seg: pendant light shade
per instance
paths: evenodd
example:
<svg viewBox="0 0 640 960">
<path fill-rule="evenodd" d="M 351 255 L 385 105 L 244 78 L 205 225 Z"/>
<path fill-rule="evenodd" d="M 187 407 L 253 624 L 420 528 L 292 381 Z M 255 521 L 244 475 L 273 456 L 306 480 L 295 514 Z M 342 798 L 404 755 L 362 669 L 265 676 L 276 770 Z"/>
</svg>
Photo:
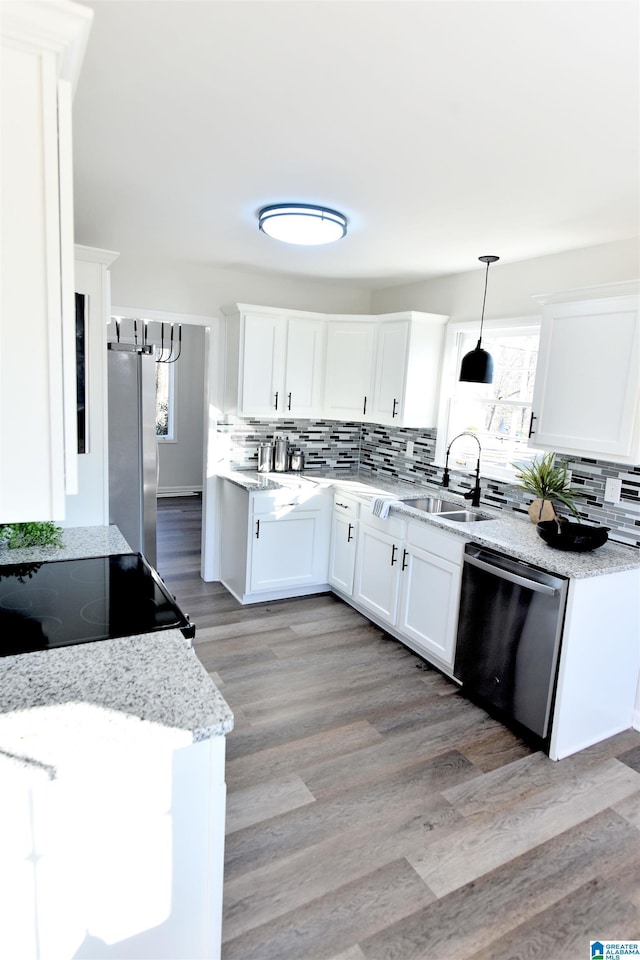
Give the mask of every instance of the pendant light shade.
<svg viewBox="0 0 640 960">
<path fill-rule="evenodd" d="M 481 318 L 480 335 L 476 347 L 465 355 L 462 360 L 459 379 L 464 382 L 487 383 L 493 383 L 494 362 L 490 354 L 481 347 L 482 332 L 487 289 L 489 265 L 500 258 L 496 256 L 487 255 L 479 257 L 480 261 L 486 263 L 485 284 Z"/>
<path fill-rule="evenodd" d="M 333 242 L 345 236 L 347 231 L 347 218 L 337 211 L 320 206 L 301 204 L 277 204 L 262 208 L 258 213 L 259 229 L 268 235 L 283 242 L 302 245 L 317 245 Z"/>
</svg>

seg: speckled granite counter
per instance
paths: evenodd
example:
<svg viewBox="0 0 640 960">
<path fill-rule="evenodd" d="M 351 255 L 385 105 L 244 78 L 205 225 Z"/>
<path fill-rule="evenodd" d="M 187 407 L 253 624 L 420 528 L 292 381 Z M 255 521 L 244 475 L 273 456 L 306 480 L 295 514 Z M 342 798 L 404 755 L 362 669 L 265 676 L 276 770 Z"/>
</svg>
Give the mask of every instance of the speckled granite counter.
<svg viewBox="0 0 640 960">
<path fill-rule="evenodd" d="M 164 744 L 169 738 L 176 747 L 228 733 L 233 729 L 233 714 L 179 629 L 119 638 L 0 658 L 0 760 L 2 772 L 28 770 L 31 778 L 54 777 L 65 764 L 114 747 L 136 749 L 162 736 Z M 34 548 L 6 551 L 0 555 L 0 565 L 6 563 L 57 560 L 129 552 L 129 546 L 115 526 L 66 529 L 62 548 Z"/>
<path fill-rule="evenodd" d="M 401 503 L 394 503 L 390 509 L 391 514 L 400 515 L 444 529 L 467 540 L 478 543 L 554 573 L 577 579 L 597 576 L 640 568 L 640 551 L 610 541 L 596 550 L 584 553 L 559 551 L 545 544 L 538 535 L 535 526 L 527 519 L 483 505 L 475 512 L 487 518 L 476 522 L 458 522 L 436 515 L 425 514 Z M 388 496 L 400 500 L 425 495 L 438 495 L 457 502 L 466 509 L 470 509 L 468 503 L 461 496 L 434 485 L 419 486 L 408 482 L 387 480 L 374 473 L 335 471 L 307 472 L 303 474 L 262 474 L 252 471 L 231 471 L 220 475 L 249 491 L 276 489 L 284 485 L 308 484 L 327 485 L 342 489 L 366 503 L 376 496 Z"/>
<path fill-rule="evenodd" d="M 63 529 L 63 545 L 59 547 L 29 547 L 9 550 L 5 548 L 0 550 L 0 565 L 53 560 L 63 560 L 130 552 L 131 548 L 115 525 L 68 528 Z"/>
</svg>

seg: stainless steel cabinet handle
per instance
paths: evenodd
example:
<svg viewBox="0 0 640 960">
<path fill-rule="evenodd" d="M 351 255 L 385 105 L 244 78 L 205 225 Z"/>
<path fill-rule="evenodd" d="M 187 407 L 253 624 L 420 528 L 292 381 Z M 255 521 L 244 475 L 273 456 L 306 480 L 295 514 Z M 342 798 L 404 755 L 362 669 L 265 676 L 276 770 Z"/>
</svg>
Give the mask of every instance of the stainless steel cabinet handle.
<svg viewBox="0 0 640 960">
<path fill-rule="evenodd" d="M 259 538 L 260 525 L 260 521 L 259 518 L 256 522 L 256 535 L 255 533 L 256 538 Z"/>
<path fill-rule="evenodd" d="M 397 414 L 398 401 L 394 398 L 393 403 L 392 414 L 392 418 L 396 418 Z"/>
<path fill-rule="evenodd" d="M 511 572 L 505 570 L 500 567 L 483 561 L 475 557 L 470 556 L 466 556 L 464 562 L 490 573 L 494 576 L 524 587 L 532 591 L 551 596 L 555 596 L 559 591 L 549 586 Z"/>
<path fill-rule="evenodd" d="M 351 542 L 353 539 L 352 531 L 354 530 L 354 525 L 350 523 L 348 525 L 348 531 L 347 542 Z"/>
<path fill-rule="evenodd" d="M 398 549 L 397 547 L 394 543 L 392 546 L 391 559 L 391 563 L 392 567 L 395 564 L 396 560 L 396 556 Z"/>
</svg>

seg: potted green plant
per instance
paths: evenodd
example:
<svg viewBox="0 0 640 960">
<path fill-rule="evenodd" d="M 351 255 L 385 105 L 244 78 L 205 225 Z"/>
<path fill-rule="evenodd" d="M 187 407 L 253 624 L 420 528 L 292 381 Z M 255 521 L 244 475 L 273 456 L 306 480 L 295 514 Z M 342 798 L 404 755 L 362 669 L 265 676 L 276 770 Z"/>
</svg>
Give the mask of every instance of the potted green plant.
<svg viewBox="0 0 640 960">
<path fill-rule="evenodd" d="M 4 544 L 8 549 L 12 549 L 36 546 L 60 546 L 62 542 L 62 528 L 49 521 L 40 522 L 26 522 L 6 524 L 0 524 L 0 543 Z"/>
<path fill-rule="evenodd" d="M 535 498 L 528 508 L 528 513 L 533 523 L 557 518 L 555 504 L 562 504 L 578 517 L 575 500 L 579 493 L 571 490 L 569 473 L 566 463 L 555 463 L 555 453 L 549 452 L 534 458 L 529 465 L 514 463 L 513 465 L 519 471 L 516 475 L 520 482 L 516 486 L 533 494 Z"/>
</svg>

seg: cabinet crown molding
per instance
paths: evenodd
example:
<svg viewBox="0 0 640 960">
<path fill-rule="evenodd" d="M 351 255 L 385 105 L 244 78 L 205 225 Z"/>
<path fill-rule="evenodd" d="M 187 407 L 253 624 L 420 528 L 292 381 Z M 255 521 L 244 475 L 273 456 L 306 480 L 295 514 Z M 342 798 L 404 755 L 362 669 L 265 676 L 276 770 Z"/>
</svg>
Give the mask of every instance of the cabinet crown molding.
<svg viewBox="0 0 640 960">
<path fill-rule="evenodd" d="M 277 316 L 293 316 L 304 318 L 322 319 L 329 322 L 391 322 L 401 320 L 426 320 L 435 324 L 446 324 L 449 318 L 447 315 L 411 310 L 407 310 L 381 314 L 372 314 L 330 313 L 318 311 L 310 311 L 288 308 L 241 303 L 237 303 L 221 307 L 221 311 L 224 316 L 232 316 L 243 313 L 260 313 Z"/>
<path fill-rule="evenodd" d="M 640 294 L 640 280 L 630 280 L 578 288 L 552 293 L 534 295 L 533 299 L 541 305 L 586 300 L 599 299 Z"/>
<path fill-rule="evenodd" d="M 83 61 L 94 14 L 88 7 L 65 0 L 30 0 L 30 2 L 3 2 L 0 17 L 0 27 L 3 43 L 20 47 L 38 53 L 49 51 L 57 55 L 58 77 L 70 82 L 74 91 Z"/>
<path fill-rule="evenodd" d="M 118 258 L 120 253 L 104 249 L 96 248 L 75 243 L 74 247 L 75 257 L 79 260 L 103 264 L 108 267 Z"/>
</svg>

